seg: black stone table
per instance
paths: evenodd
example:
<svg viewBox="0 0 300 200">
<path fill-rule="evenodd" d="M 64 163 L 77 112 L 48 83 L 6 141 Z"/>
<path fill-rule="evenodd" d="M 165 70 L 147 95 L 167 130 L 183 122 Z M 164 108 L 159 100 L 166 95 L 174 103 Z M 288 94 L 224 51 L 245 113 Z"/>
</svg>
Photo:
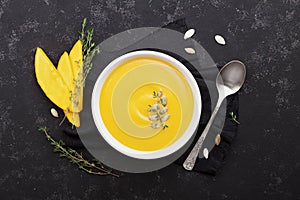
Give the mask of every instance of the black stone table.
<svg viewBox="0 0 300 200">
<path fill-rule="evenodd" d="M 28 0 L 18 1 L 0 0 L 0 144 L 0 199 L 116 199 L 231 199 L 299 199 L 300 171 L 300 136 L 299 132 L 300 112 L 299 80 L 300 74 L 300 19 L 300 0 L 259 0 L 210 0 L 206 1 L 194 0 L 187 1 L 157 0 L 142 1 L 134 0 L 81 1 L 75 0 L 62 1 L 40 0 Z M 196 29 L 195 39 L 200 41 L 215 61 L 220 66 L 233 59 L 240 59 L 247 65 L 248 71 L 246 84 L 240 94 L 239 131 L 222 171 L 214 177 L 193 172 L 188 172 L 178 165 L 173 164 L 158 171 L 142 174 L 124 174 L 119 178 L 108 176 L 97 176 L 89 175 L 77 169 L 74 165 L 52 153 L 52 148 L 41 133 L 37 131 L 37 127 L 47 125 L 54 133 L 58 123 L 48 112 L 53 105 L 43 94 L 36 82 L 33 63 L 34 52 L 37 46 L 42 47 L 56 64 L 59 57 L 65 50 L 69 51 L 72 45 L 76 41 L 83 17 L 88 18 L 95 28 L 95 40 L 97 44 L 112 35 L 128 29 L 147 26 L 161 26 L 180 18 L 186 18 L 188 26 Z M 225 46 L 218 45 L 214 40 L 214 34 L 221 34 L 228 41 Z"/>
</svg>

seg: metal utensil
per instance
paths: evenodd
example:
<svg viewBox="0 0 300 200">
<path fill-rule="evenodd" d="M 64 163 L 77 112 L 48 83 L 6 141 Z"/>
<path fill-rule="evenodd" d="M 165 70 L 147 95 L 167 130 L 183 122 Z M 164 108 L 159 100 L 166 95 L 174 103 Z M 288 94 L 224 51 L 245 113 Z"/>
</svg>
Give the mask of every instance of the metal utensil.
<svg viewBox="0 0 300 200">
<path fill-rule="evenodd" d="M 217 76 L 216 81 L 216 85 L 219 95 L 218 101 L 209 121 L 206 126 L 202 134 L 195 145 L 183 164 L 183 167 L 187 170 L 191 171 L 193 168 L 195 164 L 196 159 L 202 146 L 205 139 L 212 124 L 220 107 L 223 100 L 228 96 L 237 92 L 242 86 L 245 80 L 246 73 L 246 69 L 245 65 L 241 62 L 237 60 L 233 60 L 226 64 L 220 71 Z"/>
</svg>

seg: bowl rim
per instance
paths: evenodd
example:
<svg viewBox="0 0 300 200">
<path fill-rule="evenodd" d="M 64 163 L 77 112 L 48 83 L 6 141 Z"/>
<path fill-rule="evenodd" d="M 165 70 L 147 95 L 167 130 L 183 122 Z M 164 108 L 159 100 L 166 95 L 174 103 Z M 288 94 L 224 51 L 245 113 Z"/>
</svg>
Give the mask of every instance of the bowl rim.
<svg viewBox="0 0 300 200">
<path fill-rule="evenodd" d="M 181 62 L 174 58 L 164 53 L 159 52 L 151 50 L 137 50 L 139 51 L 130 52 L 122 55 L 110 62 L 100 74 L 95 82 L 94 87 L 92 92 L 91 105 L 92 114 L 94 122 L 97 128 L 99 133 L 104 139 L 108 144 L 121 153 L 133 158 L 142 159 L 156 159 L 168 156 L 183 147 L 191 138 L 195 132 L 197 130 L 201 114 L 202 106 L 202 101 L 200 91 L 197 83 L 195 79 L 191 73 Z M 106 127 L 103 121 L 101 116 L 101 112 L 99 103 L 100 95 L 103 85 L 109 75 L 115 69 L 122 63 L 135 58 L 140 58 L 138 57 L 143 57 L 156 58 L 164 61 L 169 63 L 181 72 L 186 79 L 192 91 L 194 102 L 194 109 L 191 121 L 187 128 L 180 138 L 170 145 L 164 148 L 158 150 L 152 151 L 142 151 L 130 148 L 126 146 L 113 137 L 109 132 Z"/>
</svg>

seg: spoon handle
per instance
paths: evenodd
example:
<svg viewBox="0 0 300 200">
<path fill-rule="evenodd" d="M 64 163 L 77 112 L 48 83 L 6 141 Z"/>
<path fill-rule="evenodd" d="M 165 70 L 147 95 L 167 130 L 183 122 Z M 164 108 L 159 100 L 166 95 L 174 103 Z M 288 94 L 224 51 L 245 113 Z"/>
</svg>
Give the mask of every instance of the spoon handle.
<svg viewBox="0 0 300 200">
<path fill-rule="evenodd" d="M 187 170 L 191 171 L 193 169 L 197 158 L 200 150 L 206 137 L 211 126 L 214 120 L 222 102 L 224 98 L 221 98 L 219 97 L 218 101 L 214 110 L 211 116 L 209 121 L 206 126 L 203 132 L 193 148 L 190 153 L 186 159 L 183 164 L 183 167 Z"/>
</svg>

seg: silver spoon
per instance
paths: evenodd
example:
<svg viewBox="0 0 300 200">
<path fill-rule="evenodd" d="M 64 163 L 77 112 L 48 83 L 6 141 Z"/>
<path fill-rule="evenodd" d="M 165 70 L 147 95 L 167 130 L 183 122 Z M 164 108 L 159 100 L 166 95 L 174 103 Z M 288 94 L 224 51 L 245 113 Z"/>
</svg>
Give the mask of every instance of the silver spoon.
<svg viewBox="0 0 300 200">
<path fill-rule="evenodd" d="M 206 126 L 202 134 L 195 145 L 183 164 L 183 167 L 187 170 L 191 171 L 192 170 L 194 166 L 200 150 L 212 124 L 220 107 L 222 102 L 226 97 L 235 93 L 241 88 L 245 80 L 246 73 L 246 69 L 245 65 L 241 62 L 237 60 L 233 60 L 226 64 L 220 71 L 217 76 L 216 81 L 216 85 L 219 95 L 218 101 L 209 121 Z"/>
</svg>

